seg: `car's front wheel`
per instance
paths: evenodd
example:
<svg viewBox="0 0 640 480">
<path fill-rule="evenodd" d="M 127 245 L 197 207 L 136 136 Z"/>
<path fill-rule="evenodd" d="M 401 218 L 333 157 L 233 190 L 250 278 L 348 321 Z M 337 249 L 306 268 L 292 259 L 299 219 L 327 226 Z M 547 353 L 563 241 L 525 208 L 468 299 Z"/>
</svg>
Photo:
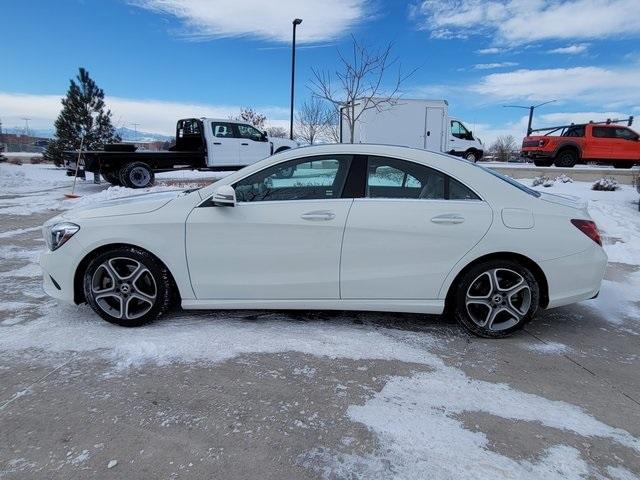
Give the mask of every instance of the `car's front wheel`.
<svg viewBox="0 0 640 480">
<path fill-rule="evenodd" d="M 123 247 L 114 249 L 96 256 L 89 264 L 84 274 L 84 292 L 86 301 L 96 313 L 109 322 L 123 326 L 132 327 L 139 326 L 154 320 L 165 312 L 171 304 L 172 296 L 172 284 L 168 270 L 154 256 L 143 250 L 132 247 Z"/>
<path fill-rule="evenodd" d="M 498 338 L 505 337 L 520 329 L 529 322 L 536 312 L 539 304 L 539 286 L 534 276 L 528 269 L 517 263 L 505 260 L 506 261 L 490 261 L 475 266 L 463 275 L 455 296 L 455 314 L 457 321 L 473 334 L 487 338 Z"/>
</svg>

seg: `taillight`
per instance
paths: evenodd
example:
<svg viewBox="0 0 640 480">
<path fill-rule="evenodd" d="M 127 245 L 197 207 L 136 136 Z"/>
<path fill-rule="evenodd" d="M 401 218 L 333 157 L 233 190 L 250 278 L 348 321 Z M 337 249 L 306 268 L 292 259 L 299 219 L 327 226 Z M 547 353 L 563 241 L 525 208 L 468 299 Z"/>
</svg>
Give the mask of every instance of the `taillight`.
<svg viewBox="0 0 640 480">
<path fill-rule="evenodd" d="M 583 233 L 590 238 L 599 245 L 602 246 L 601 238 L 595 222 L 588 220 L 575 219 L 571 219 L 571 223 L 579 229 Z"/>
</svg>

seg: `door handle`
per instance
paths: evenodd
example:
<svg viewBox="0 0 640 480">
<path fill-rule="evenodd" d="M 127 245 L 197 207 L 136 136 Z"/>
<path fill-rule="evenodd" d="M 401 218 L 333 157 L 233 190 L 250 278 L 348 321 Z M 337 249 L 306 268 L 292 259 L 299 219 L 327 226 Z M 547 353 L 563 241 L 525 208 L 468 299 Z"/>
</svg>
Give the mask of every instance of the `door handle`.
<svg viewBox="0 0 640 480">
<path fill-rule="evenodd" d="M 302 214 L 301 217 L 303 220 L 314 221 L 328 221 L 334 219 L 336 215 L 330 211 L 318 210 L 320 211 L 313 211 Z"/>
<path fill-rule="evenodd" d="M 458 214 L 443 214 L 431 218 L 431 223 L 442 224 L 459 224 L 464 222 L 465 218 Z"/>
<path fill-rule="evenodd" d="M 213 145 L 220 145 L 223 143 L 219 142 L 213 142 Z"/>
<path fill-rule="evenodd" d="M 250 144 L 246 143 L 241 143 L 242 146 L 247 146 Z"/>
</svg>

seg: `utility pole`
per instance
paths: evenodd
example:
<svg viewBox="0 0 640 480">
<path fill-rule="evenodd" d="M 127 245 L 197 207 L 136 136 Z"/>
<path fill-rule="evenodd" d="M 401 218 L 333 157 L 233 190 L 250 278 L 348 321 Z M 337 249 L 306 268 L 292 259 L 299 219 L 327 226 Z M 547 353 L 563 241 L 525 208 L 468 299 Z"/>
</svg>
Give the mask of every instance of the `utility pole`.
<svg viewBox="0 0 640 480">
<path fill-rule="evenodd" d="M 529 110 L 528 124 L 527 129 L 527 136 L 531 135 L 532 131 L 532 122 L 534 110 L 537 108 L 550 103 L 556 102 L 558 100 L 549 100 L 551 101 L 544 102 L 537 105 L 528 106 L 516 105 L 503 105 L 504 108 L 518 108 L 525 109 Z"/>
<path fill-rule="evenodd" d="M 293 132 L 294 110 L 294 97 L 295 75 L 295 61 L 296 39 L 296 27 L 302 23 L 302 19 L 297 18 L 292 21 L 293 26 L 292 49 L 292 56 L 291 79 L 291 93 L 290 116 L 290 139 L 293 140 Z"/>
<path fill-rule="evenodd" d="M 134 128 L 134 142 L 138 140 L 137 127 L 141 124 L 137 123 L 131 123 L 131 124 Z"/>
<path fill-rule="evenodd" d="M 29 121 L 32 119 L 30 118 L 24 118 L 24 117 L 21 119 L 25 121 L 25 134 L 26 136 L 30 136 Z"/>
</svg>

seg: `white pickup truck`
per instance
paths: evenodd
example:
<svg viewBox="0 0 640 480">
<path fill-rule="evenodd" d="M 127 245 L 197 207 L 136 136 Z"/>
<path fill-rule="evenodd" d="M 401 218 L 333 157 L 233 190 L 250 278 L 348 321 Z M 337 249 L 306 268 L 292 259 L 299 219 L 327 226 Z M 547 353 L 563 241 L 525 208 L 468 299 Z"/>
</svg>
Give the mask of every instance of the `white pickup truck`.
<svg viewBox="0 0 640 480">
<path fill-rule="evenodd" d="M 297 142 L 287 139 L 270 137 L 253 126 L 243 122 L 226 119 L 196 118 L 178 120 L 176 130 L 176 143 L 167 151 L 136 151 L 136 146 L 129 144 L 113 144 L 105 145 L 103 150 L 81 152 L 85 171 L 100 173 L 109 183 L 135 188 L 143 188 L 154 184 L 155 173 L 183 169 L 212 170 L 236 170 L 276 153 L 300 146 Z M 75 175 L 78 151 L 69 151 L 63 154 L 68 175 Z"/>
</svg>

